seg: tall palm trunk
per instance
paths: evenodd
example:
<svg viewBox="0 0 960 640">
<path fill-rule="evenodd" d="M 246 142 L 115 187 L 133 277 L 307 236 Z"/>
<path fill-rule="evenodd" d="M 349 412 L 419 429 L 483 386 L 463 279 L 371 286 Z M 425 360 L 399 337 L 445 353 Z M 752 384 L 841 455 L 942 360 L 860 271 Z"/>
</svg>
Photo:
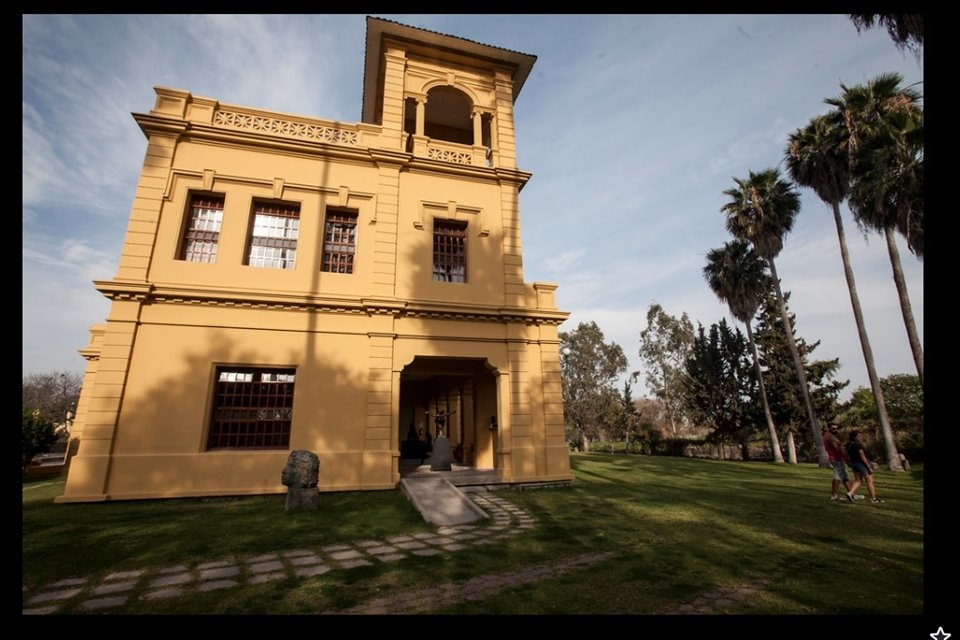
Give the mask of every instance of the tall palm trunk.
<svg viewBox="0 0 960 640">
<path fill-rule="evenodd" d="M 891 470 L 898 471 L 902 470 L 887 412 L 879 379 L 877 375 L 872 350 L 866 330 L 854 276 L 850 261 L 838 202 L 832 203 L 845 275 L 868 375 L 875 399 L 888 462 L 888 466 Z"/>
<path fill-rule="evenodd" d="M 786 308 L 778 275 L 773 258 L 768 258 L 768 263 L 776 290 L 782 321 L 799 380 L 801 391 L 808 414 L 808 418 L 817 450 L 819 466 L 825 468 L 831 467 L 811 400 L 807 380 L 793 334 L 793 329 Z"/>
<path fill-rule="evenodd" d="M 793 429 L 789 429 L 787 433 L 787 438 L 788 460 L 789 464 L 797 465 L 796 447 Z"/>
<path fill-rule="evenodd" d="M 901 309 L 909 340 L 916 366 L 921 387 L 923 386 L 923 351 L 918 336 L 910 301 L 895 239 L 894 229 L 887 227 L 884 231 L 886 237 L 894 278 L 900 301 Z"/>
<path fill-rule="evenodd" d="M 753 358 L 755 370 L 758 382 L 765 415 L 770 435 L 771 446 L 773 453 L 775 462 L 779 463 L 783 463 L 784 461 L 777 433 L 769 406 L 760 367 L 757 349 L 755 343 L 751 327 L 750 322 L 745 322 L 746 326 L 747 334 Z"/>
</svg>

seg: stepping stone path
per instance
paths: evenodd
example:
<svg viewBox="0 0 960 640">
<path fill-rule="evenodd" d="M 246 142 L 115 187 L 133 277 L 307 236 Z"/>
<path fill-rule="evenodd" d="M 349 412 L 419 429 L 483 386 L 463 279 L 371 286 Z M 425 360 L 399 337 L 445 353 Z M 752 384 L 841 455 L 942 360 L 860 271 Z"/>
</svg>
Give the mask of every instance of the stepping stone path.
<svg viewBox="0 0 960 640">
<path fill-rule="evenodd" d="M 323 614 L 401 614 L 424 613 L 467 601 L 481 600 L 502 591 L 549 579 L 555 579 L 569 572 L 599 563 L 615 555 L 611 552 L 585 554 L 551 563 L 528 566 L 516 571 L 478 576 L 462 583 L 448 583 L 377 599 L 343 611 L 324 611 Z"/>
<path fill-rule="evenodd" d="M 155 569 L 113 572 L 98 580 L 85 577 L 64 579 L 28 592 L 24 587 L 22 614 L 27 615 L 48 615 L 66 612 L 109 613 L 111 608 L 141 601 L 152 601 L 284 579 L 299 579 L 322 575 L 334 569 L 348 570 L 356 567 L 397 562 L 410 557 L 439 555 L 485 545 L 529 531 L 536 522 L 530 514 L 497 495 L 481 490 L 464 492 L 491 517 L 485 526 L 470 524 L 440 527 L 433 532 L 393 536 L 383 541 L 365 540 L 350 544 L 332 544 L 316 549 L 292 549 L 240 559 L 207 561 L 190 565 L 182 564 Z M 434 611 L 463 602 L 481 600 L 504 590 L 559 577 L 569 572 L 599 563 L 613 556 L 612 552 L 586 554 L 522 568 L 516 571 L 477 576 L 459 584 L 448 583 L 373 600 L 347 610 L 321 612 L 325 614 L 408 614 Z M 687 602 L 671 605 L 659 614 L 714 614 L 739 605 L 752 595 L 768 586 L 772 578 L 765 577 L 748 584 L 712 589 Z"/>
<path fill-rule="evenodd" d="M 684 602 L 660 613 L 676 615 L 681 614 L 692 615 L 715 614 L 722 613 L 725 608 L 734 607 L 741 604 L 755 593 L 763 590 L 770 585 L 771 578 L 761 578 L 750 584 L 745 584 L 729 587 L 716 588 L 700 594 L 690 601 Z"/>
<path fill-rule="evenodd" d="M 27 615 L 49 615 L 71 610 L 82 612 L 108 612 L 112 608 L 139 601 L 150 601 L 184 596 L 197 592 L 205 592 L 289 578 L 306 578 L 321 575 L 333 569 L 347 569 L 401 561 L 410 557 L 429 556 L 455 552 L 501 540 L 531 529 L 535 521 L 531 515 L 500 496 L 478 489 L 466 494 L 491 517 L 485 526 L 470 524 L 440 527 L 436 531 L 390 537 L 386 541 L 366 540 L 351 544 L 334 544 L 315 549 L 297 549 L 239 559 L 207 561 L 190 565 L 183 564 L 153 569 L 113 572 L 101 578 L 85 577 L 70 578 L 40 587 L 30 592 L 24 589 L 22 614 Z M 426 603 L 436 604 L 435 597 L 421 598 Z M 470 594 L 486 592 L 478 587 Z"/>
</svg>

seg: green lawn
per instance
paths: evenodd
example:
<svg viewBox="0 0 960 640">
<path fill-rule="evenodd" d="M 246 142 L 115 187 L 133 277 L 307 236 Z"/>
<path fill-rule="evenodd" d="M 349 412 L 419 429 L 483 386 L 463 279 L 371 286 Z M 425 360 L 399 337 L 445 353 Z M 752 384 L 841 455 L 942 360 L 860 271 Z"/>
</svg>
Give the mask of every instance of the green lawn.
<svg viewBox="0 0 960 640">
<path fill-rule="evenodd" d="M 150 602 L 133 599 L 115 613 L 304 613 L 347 608 L 378 597 L 441 583 L 461 583 L 472 578 L 598 551 L 614 554 L 606 561 L 548 580 L 443 609 L 438 613 L 664 613 L 708 590 L 769 579 L 769 586 L 725 612 L 750 614 L 871 613 L 916 615 L 923 612 L 923 467 L 899 474 L 879 470 L 875 479 L 884 504 L 830 502 L 830 471 L 810 465 L 795 466 L 661 457 L 572 454 L 575 483 L 570 488 L 497 492 L 536 517 L 536 526 L 527 532 L 490 545 L 432 557 L 411 557 L 395 563 L 330 572 L 314 578 L 285 580 Z M 60 579 L 82 576 L 96 579 L 111 572 L 252 555 L 432 530 L 398 491 L 322 494 L 319 512 L 291 514 L 283 512 L 283 496 L 198 500 L 174 500 L 54 506 L 51 499 L 62 492 L 63 482 L 44 479 L 23 484 L 23 585 L 30 590 Z"/>
</svg>

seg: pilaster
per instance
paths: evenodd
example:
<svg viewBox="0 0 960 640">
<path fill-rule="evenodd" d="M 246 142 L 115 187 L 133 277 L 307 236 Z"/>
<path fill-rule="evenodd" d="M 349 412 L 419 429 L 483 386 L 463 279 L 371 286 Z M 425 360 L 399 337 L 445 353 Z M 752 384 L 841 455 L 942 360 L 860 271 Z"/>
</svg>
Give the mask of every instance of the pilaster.
<svg viewBox="0 0 960 640">
<path fill-rule="evenodd" d="M 404 76 L 406 68 L 406 53 L 402 48 L 392 45 L 388 45 L 384 54 L 384 78 L 382 116 L 382 123 L 383 131 L 381 141 L 381 147 L 389 149 L 402 150 L 403 115 L 404 99 Z"/>
<path fill-rule="evenodd" d="M 164 132 L 150 132 L 147 150 L 137 186 L 116 275 L 116 279 L 125 281 L 146 282 L 156 242 L 156 237 L 165 190 L 172 165 L 178 135 Z"/>
<path fill-rule="evenodd" d="M 514 130 L 512 80 L 507 72 L 497 71 L 495 77 L 496 115 L 497 126 L 496 131 L 497 139 L 496 147 L 499 153 L 499 162 L 497 166 L 508 168 L 516 168 L 517 164 L 516 159 L 515 135 Z"/>
<path fill-rule="evenodd" d="M 84 410 L 82 437 L 72 462 L 63 496 L 56 498 L 57 502 L 103 501 L 109 498 L 109 479 L 112 453 L 131 359 L 137 331 L 143 296 L 133 296 L 132 299 L 114 299 L 103 333 L 103 342 L 100 350 L 96 371 Z M 85 389 L 88 382 L 85 375 Z"/>
<path fill-rule="evenodd" d="M 399 449 L 397 417 L 399 412 L 399 376 L 393 376 L 393 347 L 395 333 L 368 333 L 367 411 L 364 434 L 362 479 L 364 486 L 384 486 L 398 482 L 397 457 Z"/>
</svg>

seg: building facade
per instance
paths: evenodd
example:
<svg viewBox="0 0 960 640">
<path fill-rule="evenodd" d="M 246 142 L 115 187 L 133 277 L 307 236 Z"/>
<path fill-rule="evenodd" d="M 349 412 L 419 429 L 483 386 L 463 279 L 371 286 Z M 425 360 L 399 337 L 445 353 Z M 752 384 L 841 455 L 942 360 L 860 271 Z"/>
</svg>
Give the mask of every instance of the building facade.
<svg viewBox="0 0 960 640">
<path fill-rule="evenodd" d="M 133 116 L 149 141 L 116 276 L 94 284 L 112 303 L 106 323 L 92 327 L 89 345 L 81 351 L 88 363 L 73 433 L 66 490 L 59 502 L 284 492 L 279 476 L 290 450 L 307 449 L 319 455 L 321 491 L 392 489 L 399 483 L 406 438 L 421 429 L 436 437 L 438 415 L 447 414 L 443 429 L 459 462 L 495 471 L 507 483 L 562 482 L 572 480 L 564 434 L 557 326 L 568 316 L 555 307 L 555 284 L 524 282 L 518 196 L 531 175 L 516 166 L 512 107 L 535 60 L 532 56 L 368 17 L 362 122 L 347 124 L 227 104 L 160 86 L 151 112 Z"/>
</svg>

